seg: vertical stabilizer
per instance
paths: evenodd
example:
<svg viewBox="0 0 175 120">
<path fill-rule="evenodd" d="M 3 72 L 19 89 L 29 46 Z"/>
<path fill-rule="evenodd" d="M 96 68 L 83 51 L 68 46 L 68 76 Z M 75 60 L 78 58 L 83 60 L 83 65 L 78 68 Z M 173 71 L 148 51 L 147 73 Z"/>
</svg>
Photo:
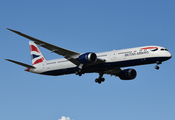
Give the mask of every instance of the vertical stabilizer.
<svg viewBox="0 0 175 120">
<path fill-rule="evenodd" d="M 30 50 L 31 54 L 32 61 L 32 65 L 37 65 L 35 64 L 41 63 L 47 60 L 45 58 L 37 46 L 33 41 L 29 41 Z"/>
</svg>

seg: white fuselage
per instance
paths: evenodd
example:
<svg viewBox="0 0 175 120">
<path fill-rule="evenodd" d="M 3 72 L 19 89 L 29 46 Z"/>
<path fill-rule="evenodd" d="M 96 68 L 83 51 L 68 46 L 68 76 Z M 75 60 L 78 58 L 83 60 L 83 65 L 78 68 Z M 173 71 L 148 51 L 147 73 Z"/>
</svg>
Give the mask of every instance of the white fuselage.
<svg viewBox="0 0 175 120">
<path fill-rule="evenodd" d="M 141 47 L 131 48 L 129 49 L 115 50 L 107 52 L 97 53 L 96 54 L 98 58 L 106 60 L 105 61 L 105 62 L 100 64 L 88 65 L 88 66 L 84 68 L 87 73 L 94 72 L 99 72 L 95 70 L 100 69 L 103 71 L 106 71 L 112 69 L 122 67 L 132 66 L 146 64 L 150 64 L 158 62 L 162 62 L 171 58 L 171 54 L 168 50 L 163 47 L 157 46 L 145 46 Z M 41 74 L 52 75 L 58 75 L 69 74 L 73 73 L 78 69 L 76 65 L 64 58 L 60 59 L 58 59 L 46 61 L 33 66 L 37 67 L 34 69 L 31 68 L 29 71 L 30 72 Z"/>
<path fill-rule="evenodd" d="M 18 31 L 7 28 L 9 30 L 32 41 L 29 41 L 30 50 L 32 61 L 32 65 L 30 65 L 16 61 L 8 59 L 6 59 L 6 60 L 22 66 L 27 67 L 26 71 L 27 71 L 39 74 L 56 76 L 60 75 L 73 74 L 73 73 L 80 76 L 85 73 L 98 73 L 99 77 L 95 79 L 95 82 L 100 84 L 106 80 L 103 77 L 104 74 L 108 74 L 112 76 L 117 76 L 122 80 L 131 80 L 137 77 L 137 71 L 131 68 L 124 69 L 120 69 L 123 67 L 127 67 L 132 66 L 149 64 L 156 63 L 155 69 L 159 69 L 158 65 L 172 57 L 171 53 L 166 49 L 160 46 L 146 46 L 127 49 L 109 51 L 109 52 L 96 53 L 90 52 L 82 53 L 66 49 L 46 42 L 35 38 L 25 34 Z M 47 61 L 39 49 L 37 45 L 41 46 L 49 50 L 50 50 L 52 54 L 53 52 L 64 57 L 65 58 L 52 60 Z"/>
</svg>

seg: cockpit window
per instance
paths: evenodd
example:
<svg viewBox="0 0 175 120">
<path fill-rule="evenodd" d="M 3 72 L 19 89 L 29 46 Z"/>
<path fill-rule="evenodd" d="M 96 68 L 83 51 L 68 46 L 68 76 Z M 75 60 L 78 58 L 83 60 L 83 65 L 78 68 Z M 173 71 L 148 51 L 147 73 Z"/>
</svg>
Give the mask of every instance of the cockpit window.
<svg viewBox="0 0 175 120">
<path fill-rule="evenodd" d="M 162 51 L 169 51 L 167 49 L 163 48 L 159 49 Z"/>
</svg>

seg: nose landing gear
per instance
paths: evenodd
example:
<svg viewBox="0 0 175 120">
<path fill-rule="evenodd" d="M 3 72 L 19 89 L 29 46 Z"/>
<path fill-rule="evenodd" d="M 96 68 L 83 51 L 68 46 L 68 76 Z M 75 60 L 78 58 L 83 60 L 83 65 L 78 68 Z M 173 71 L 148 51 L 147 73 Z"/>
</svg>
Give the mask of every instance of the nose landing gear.
<svg viewBox="0 0 175 120">
<path fill-rule="evenodd" d="M 155 69 L 159 70 L 159 66 L 158 65 L 163 63 L 160 61 L 155 62 L 157 63 L 155 67 Z"/>
<path fill-rule="evenodd" d="M 159 66 L 157 65 L 156 64 L 155 69 L 159 70 Z"/>
</svg>

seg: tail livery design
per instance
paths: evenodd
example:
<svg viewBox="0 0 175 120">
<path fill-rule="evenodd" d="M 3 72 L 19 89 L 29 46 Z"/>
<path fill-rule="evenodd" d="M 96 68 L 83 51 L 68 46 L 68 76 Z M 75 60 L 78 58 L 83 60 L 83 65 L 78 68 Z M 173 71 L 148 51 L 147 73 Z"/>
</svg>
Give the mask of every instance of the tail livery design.
<svg viewBox="0 0 175 120">
<path fill-rule="evenodd" d="M 14 63 L 22 66 L 26 67 L 28 68 L 24 70 L 26 71 L 29 71 L 31 69 L 36 69 L 37 68 L 37 64 L 40 63 L 44 62 L 47 60 L 45 58 L 37 46 L 33 41 L 29 41 L 30 50 L 31 54 L 32 61 L 32 65 L 30 65 L 20 62 L 9 59 L 4 59 L 6 60 Z"/>
<path fill-rule="evenodd" d="M 42 62 L 46 61 L 45 57 L 43 55 L 40 50 L 39 50 L 37 46 L 34 42 L 30 41 L 29 43 L 31 55 L 32 61 L 32 65 L 35 65 Z"/>
</svg>

